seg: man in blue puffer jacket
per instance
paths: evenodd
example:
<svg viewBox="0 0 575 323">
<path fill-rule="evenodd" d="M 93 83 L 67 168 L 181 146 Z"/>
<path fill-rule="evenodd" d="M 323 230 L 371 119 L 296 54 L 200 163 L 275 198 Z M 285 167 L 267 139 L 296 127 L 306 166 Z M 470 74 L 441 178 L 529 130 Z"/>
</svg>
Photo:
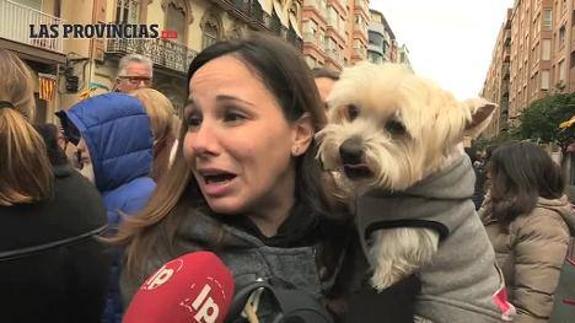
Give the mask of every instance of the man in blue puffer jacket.
<svg viewBox="0 0 575 323">
<path fill-rule="evenodd" d="M 154 181 L 149 177 L 153 156 L 152 152 L 153 140 L 150 121 L 140 101 L 128 95 L 117 93 L 110 93 L 97 96 L 80 102 L 60 116 L 67 135 L 80 140 L 79 150 L 88 150 L 78 157 L 87 168 L 91 161 L 95 185 L 102 195 L 107 210 L 108 222 L 111 232 L 115 230 L 124 216 L 136 213 L 144 207 L 155 187 Z M 119 250 L 114 256 L 110 282 L 103 320 L 107 323 L 120 323 L 123 309 L 118 286 L 121 261 L 121 256 Z"/>
</svg>

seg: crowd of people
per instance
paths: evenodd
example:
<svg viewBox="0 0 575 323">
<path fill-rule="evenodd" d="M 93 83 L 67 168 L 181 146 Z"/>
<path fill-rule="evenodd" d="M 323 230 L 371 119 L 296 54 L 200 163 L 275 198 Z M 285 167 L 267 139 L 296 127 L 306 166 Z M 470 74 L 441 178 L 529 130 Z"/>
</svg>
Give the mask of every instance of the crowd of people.
<svg viewBox="0 0 575 323">
<path fill-rule="evenodd" d="M 0 291 L 3 300 L 0 322 L 121 322 L 124 311 L 143 282 L 167 261 L 190 252 L 205 250 L 214 252 L 233 273 L 236 294 L 263 280 L 295 293 L 296 298 L 328 322 L 412 322 L 419 281 L 409 279 L 378 293 L 367 282 L 369 267 L 353 224 L 353 211 L 337 199 L 334 175 L 324 171 L 316 158 L 318 146 L 314 134 L 326 125 L 326 99 L 339 74 L 326 69 L 310 70 L 296 49 L 278 39 L 261 34 L 240 39 L 219 42 L 203 50 L 189 65 L 187 99 L 184 115 L 179 120 L 169 99 L 153 87 L 153 65 L 151 59 L 132 53 L 121 60 L 113 92 L 91 97 L 57 113 L 59 125 L 33 125 L 34 87 L 28 67 L 12 52 L 0 48 L 0 155 Z M 564 193 L 565 183 L 559 166 L 537 145 L 524 142 L 503 143 L 488 157 L 469 152 L 478 178 L 473 198 L 493 247 L 506 282 L 510 302 L 517 308 L 515 322 L 548 322 L 553 308 L 555 291 L 567 249 L 575 230 L 575 217 Z M 280 314 L 272 302 L 263 298 L 254 314 L 260 322 L 276 322 Z M 239 311 L 228 315 L 227 322 L 254 321 Z"/>
</svg>

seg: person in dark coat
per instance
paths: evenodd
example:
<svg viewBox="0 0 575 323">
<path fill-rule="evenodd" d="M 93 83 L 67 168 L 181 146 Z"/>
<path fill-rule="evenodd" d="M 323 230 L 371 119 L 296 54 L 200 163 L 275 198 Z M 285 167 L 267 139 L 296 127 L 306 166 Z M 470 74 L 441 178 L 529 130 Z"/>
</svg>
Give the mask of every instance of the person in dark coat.
<svg viewBox="0 0 575 323">
<path fill-rule="evenodd" d="M 99 322 L 103 308 L 108 275 L 109 259 L 105 252 L 106 246 L 96 238 L 106 227 L 106 212 L 99 192 L 67 163 L 66 155 L 59 148 L 56 142 L 57 128 L 45 126 L 39 131 L 44 137 L 49 152 L 48 156 L 53 165 L 53 175 L 52 196 L 46 200 L 9 206 L 0 206 L 0 278 L 0 296 L 2 303 L 0 314 L 0 321 L 13 323 L 36 322 L 40 319 L 44 322 L 72 323 L 77 322 Z M 37 154 L 47 154 L 43 150 Z"/>
</svg>

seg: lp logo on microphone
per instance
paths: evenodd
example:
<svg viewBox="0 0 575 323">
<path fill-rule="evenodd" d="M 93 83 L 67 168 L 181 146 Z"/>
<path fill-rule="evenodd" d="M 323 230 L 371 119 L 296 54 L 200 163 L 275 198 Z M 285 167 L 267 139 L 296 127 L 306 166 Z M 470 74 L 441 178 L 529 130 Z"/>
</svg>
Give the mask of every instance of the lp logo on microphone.
<svg viewBox="0 0 575 323">
<path fill-rule="evenodd" d="M 193 301 L 191 305 L 192 311 L 191 309 L 192 314 L 196 310 L 194 317 L 196 322 L 215 323 L 218 318 L 219 314 L 219 306 L 210 295 L 211 290 L 211 286 L 209 284 L 205 284 L 200 292 Z M 186 299 L 179 304 L 190 310 L 190 306 L 189 303 L 190 299 Z"/>
<path fill-rule="evenodd" d="M 153 276 L 148 279 L 142 287 L 142 289 L 147 290 L 152 290 L 157 288 L 161 286 L 171 279 L 173 275 L 181 270 L 183 266 L 183 261 L 178 259 L 179 260 L 169 262 L 160 268 Z"/>
</svg>

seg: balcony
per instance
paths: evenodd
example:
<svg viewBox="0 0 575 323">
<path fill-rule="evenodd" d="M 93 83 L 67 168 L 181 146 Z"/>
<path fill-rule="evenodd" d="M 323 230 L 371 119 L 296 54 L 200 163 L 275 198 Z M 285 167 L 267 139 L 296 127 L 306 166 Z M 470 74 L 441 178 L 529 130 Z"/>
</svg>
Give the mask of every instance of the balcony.
<svg viewBox="0 0 575 323">
<path fill-rule="evenodd" d="M 61 54 L 63 53 L 63 45 L 61 37 L 53 38 L 48 38 L 38 39 L 29 37 L 30 29 L 29 25 L 35 25 L 37 30 L 40 25 L 61 25 L 63 20 L 59 18 L 20 4 L 7 0 L 0 0 L 0 37 L 5 39 Z"/>
<path fill-rule="evenodd" d="M 216 3 L 230 15 L 244 22 L 254 29 L 261 31 L 267 31 L 275 35 L 280 37 L 289 42 L 297 48 L 301 50 L 303 45 L 303 40 L 290 30 L 281 24 L 277 16 L 266 13 L 257 0 L 212 0 L 212 2 Z"/>
<path fill-rule="evenodd" d="M 371 51 L 379 54 L 383 56 L 384 55 L 383 44 L 375 44 L 371 42 L 368 45 L 368 51 Z"/>
<path fill-rule="evenodd" d="M 198 53 L 181 44 L 168 40 L 158 38 L 156 39 L 109 39 L 107 45 L 107 53 L 114 54 L 120 54 L 121 57 L 126 54 L 135 53 L 142 54 L 150 57 L 155 64 L 183 73 L 187 73 L 189 65 Z"/>
</svg>

